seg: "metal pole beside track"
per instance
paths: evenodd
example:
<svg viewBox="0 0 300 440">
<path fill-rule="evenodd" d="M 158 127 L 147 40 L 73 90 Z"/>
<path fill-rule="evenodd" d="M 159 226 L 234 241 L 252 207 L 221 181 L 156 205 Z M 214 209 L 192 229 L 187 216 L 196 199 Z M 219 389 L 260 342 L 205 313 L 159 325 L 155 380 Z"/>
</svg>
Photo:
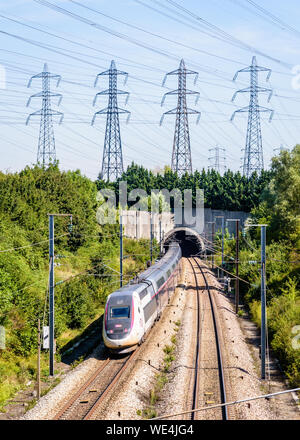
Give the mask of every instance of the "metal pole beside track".
<svg viewBox="0 0 300 440">
<path fill-rule="evenodd" d="M 120 287 L 124 286 L 123 285 L 123 229 L 122 216 L 120 213 Z"/>
<path fill-rule="evenodd" d="M 239 310 L 239 225 L 240 219 L 227 219 L 226 222 L 234 221 L 236 225 L 235 240 L 236 238 L 236 251 L 235 264 L 236 270 L 235 289 L 235 310 L 237 314 Z"/>
<path fill-rule="evenodd" d="M 261 358 L 261 379 L 265 379 L 266 375 L 266 334 L 267 330 L 266 325 L 266 227 L 269 225 L 263 224 L 251 224 L 246 227 L 260 227 L 261 231 L 261 354 L 260 352 Z"/>
<path fill-rule="evenodd" d="M 222 269 L 224 268 L 224 216 L 222 216 Z M 223 269 L 222 272 L 222 278 L 224 278 L 224 274 Z"/>
<path fill-rule="evenodd" d="M 266 367 L 265 363 L 266 353 L 266 266 L 265 268 L 266 260 L 266 226 L 262 224 L 261 229 L 261 378 L 265 380 L 265 373 Z"/>
<path fill-rule="evenodd" d="M 239 220 L 236 220 L 236 293 L 235 302 L 236 314 L 238 313 L 239 309 Z"/>
<path fill-rule="evenodd" d="M 153 257 L 153 239 L 152 222 L 152 212 L 150 212 L 150 260 L 152 265 Z"/>
<path fill-rule="evenodd" d="M 54 375 L 54 215 L 49 213 L 49 263 L 50 267 L 49 274 L 49 375 L 52 376 Z"/>
<path fill-rule="evenodd" d="M 215 222 L 212 222 L 212 250 L 213 248 L 212 255 L 212 269 L 214 269 L 214 254 L 215 252 L 214 247 L 215 231 Z"/>
<path fill-rule="evenodd" d="M 41 388 L 40 375 L 40 359 L 41 349 L 40 324 L 40 319 L 38 319 L 38 344 L 37 363 L 37 398 L 39 401 L 41 393 L 40 392 Z"/>
<path fill-rule="evenodd" d="M 48 214 L 49 218 L 49 375 L 54 377 L 54 360 L 55 346 L 54 335 L 55 313 L 55 307 L 54 290 L 55 286 L 54 267 L 54 262 L 55 258 L 54 251 L 54 216 L 63 217 L 70 217 L 69 232 L 71 232 L 73 227 L 72 222 L 72 214 Z"/>
<path fill-rule="evenodd" d="M 218 218 L 221 218 L 222 226 L 221 225 L 222 231 L 222 262 L 221 266 L 222 270 L 221 271 L 221 276 L 223 280 L 224 278 L 224 270 L 223 272 L 224 264 L 224 225 L 225 221 L 224 216 L 217 216 L 216 215 L 215 220 Z"/>
</svg>

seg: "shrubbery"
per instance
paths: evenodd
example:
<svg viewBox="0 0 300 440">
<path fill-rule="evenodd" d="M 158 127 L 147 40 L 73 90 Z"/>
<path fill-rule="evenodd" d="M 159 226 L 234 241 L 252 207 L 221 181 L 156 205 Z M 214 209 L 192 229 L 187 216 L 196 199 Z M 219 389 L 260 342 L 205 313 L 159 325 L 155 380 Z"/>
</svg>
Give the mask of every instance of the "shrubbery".
<svg viewBox="0 0 300 440">
<path fill-rule="evenodd" d="M 119 268 L 119 224 L 99 226 L 96 220 L 97 200 L 97 185 L 78 172 L 62 172 L 55 164 L 46 169 L 36 166 L 14 174 L 0 174 L 0 309 L 0 325 L 4 326 L 6 331 L 6 350 L 0 350 L 0 405 L 32 376 L 32 360 L 37 348 L 37 318 L 41 319 L 42 324 L 48 325 L 47 295 L 49 261 L 48 252 L 48 213 L 71 213 L 73 217 L 73 230 L 71 234 L 68 230 L 69 219 L 65 217 L 55 218 L 55 263 L 60 264 L 55 267 L 55 280 L 58 284 L 55 289 L 55 336 L 57 340 L 57 352 L 68 340 L 67 335 L 74 336 L 102 312 L 107 294 L 119 287 L 119 280 L 117 272 Z M 137 272 L 145 267 L 145 263 L 149 258 L 149 242 L 124 239 L 124 254 L 129 256 L 124 262 L 124 282 L 128 281 Z"/>
<path fill-rule="evenodd" d="M 268 224 L 267 231 L 266 263 L 267 289 L 266 293 L 269 337 L 270 345 L 280 361 L 281 365 L 293 386 L 300 387 L 300 347 L 293 347 L 292 341 L 297 335 L 293 333 L 294 326 L 300 326 L 300 222 L 300 147 L 298 144 L 291 153 L 285 151 L 273 160 L 271 172 L 272 178 L 269 184 L 262 193 L 260 204 L 252 210 L 252 223 Z M 240 282 L 241 299 L 249 308 L 253 319 L 259 326 L 261 321 L 260 284 L 260 228 L 252 227 L 247 233 L 246 238 L 240 235 L 240 277 L 249 283 Z M 225 254 L 235 256 L 235 241 L 226 239 Z M 234 266 L 227 264 L 227 270 L 234 272 Z M 220 256 L 217 260 L 220 264 Z"/>
<path fill-rule="evenodd" d="M 160 190 L 166 189 L 171 192 L 173 188 L 178 188 L 182 194 L 185 189 L 192 189 L 193 197 L 193 202 L 195 203 L 196 188 L 204 189 L 204 200 L 206 208 L 248 212 L 258 204 L 261 193 L 270 180 L 271 176 L 270 172 L 265 171 L 259 176 L 255 173 L 248 179 L 238 172 L 234 173 L 230 170 L 226 171 L 223 176 L 213 169 L 205 172 L 204 168 L 201 172 L 197 170 L 192 175 L 186 174 L 180 178 L 166 166 L 163 174 L 155 174 L 141 166 L 132 163 L 119 179 L 115 182 L 111 183 L 104 182 L 103 180 L 98 180 L 97 185 L 99 189 L 106 187 L 113 188 L 118 195 L 119 181 L 127 181 L 128 192 L 137 188 L 144 190 L 149 196 L 154 189 Z M 171 207 L 174 201 L 171 197 Z M 129 201 L 129 206 L 134 203 Z"/>
</svg>

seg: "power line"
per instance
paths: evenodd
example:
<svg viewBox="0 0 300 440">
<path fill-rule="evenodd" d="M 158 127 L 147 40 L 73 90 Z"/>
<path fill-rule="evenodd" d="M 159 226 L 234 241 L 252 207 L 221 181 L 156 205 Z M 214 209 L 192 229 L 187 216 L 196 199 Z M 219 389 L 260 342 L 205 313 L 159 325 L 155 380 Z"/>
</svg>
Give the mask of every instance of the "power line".
<svg viewBox="0 0 300 440">
<path fill-rule="evenodd" d="M 5 250 L 0 250 L 0 253 L 9 252 L 20 250 L 31 247 L 40 245 L 45 243 L 49 243 L 49 239 L 45 240 L 42 240 L 42 241 L 19 247 L 10 248 Z M 67 235 L 70 235 L 70 233 L 66 233 L 56 237 L 56 239 L 63 237 Z"/>
<path fill-rule="evenodd" d="M 144 29 L 138 26 L 133 25 L 129 23 L 111 16 L 100 11 L 82 4 L 74 0 L 68 0 L 72 3 L 103 16 L 117 22 L 125 25 L 129 27 L 158 38 L 176 45 L 202 53 L 222 60 L 238 64 L 240 64 L 240 62 L 233 59 L 228 58 L 206 51 L 202 50 L 198 48 L 184 44 L 178 41 L 176 41 L 158 34 Z"/>
<path fill-rule="evenodd" d="M 298 38 L 300 37 L 300 32 L 295 28 L 291 26 L 276 16 L 272 13 L 256 3 L 252 0 L 244 0 L 246 1 L 256 9 L 262 13 L 263 14 L 257 14 L 263 17 L 278 27 L 283 30 L 287 30 L 292 33 L 292 34 Z"/>
<path fill-rule="evenodd" d="M 164 415 L 161 415 L 151 419 L 154 420 L 159 420 L 171 417 L 180 416 L 197 412 L 210 410 L 216 408 L 221 408 L 225 406 L 229 406 L 260 399 L 266 399 L 280 395 L 288 393 L 295 393 L 300 390 L 300 388 L 293 388 L 295 389 L 286 390 L 273 393 L 256 396 L 225 403 L 206 406 L 187 411 L 183 411 L 183 412 Z"/>
<path fill-rule="evenodd" d="M 10 17 L 0 14 L 0 17 L 26 27 L 56 38 L 84 48 L 92 50 L 98 53 L 104 54 L 109 56 L 113 56 L 113 54 L 85 44 L 61 36 L 56 33 L 50 32 L 45 31 L 44 29 L 40 29 L 35 26 L 32 26 L 20 21 L 20 20 L 10 18 Z M 119 59 L 127 61 L 134 64 L 134 65 L 154 71 L 162 72 L 162 70 L 158 68 L 152 66 L 148 66 L 142 63 L 137 62 L 121 56 L 117 56 Z M 31 56 L 33 58 L 40 58 Z M 6 49 L 0 49 L 1 51 Z M 5 50 L 8 52 L 13 52 L 9 51 Z M 99 57 L 96 58 L 99 59 Z M 23 55 L 25 54 L 20 54 Z"/>
<path fill-rule="evenodd" d="M 254 52 L 290 69 L 292 66 L 285 62 L 275 58 L 265 53 L 260 51 L 227 33 L 218 27 L 200 17 L 182 6 L 171 0 L 165 0 L 173 6 L 173 8 L 169 8 L 165 5 L 155 0 L 151 0 L 160 6 L 170 10 L 181 17 L 185 20 L 188 20 L 188 17 L 191 17 L 189 23 L 182 23 L 190 27 L 190 22 L 198 26 L 197 30 L 205 34 L 222 41 L 226 43 L 245 50 L 249 51 Z M 157 12 L 162 13 L 161 11 L 147 5 L 139 0 L 134 0 L 138 3 L 144 6 L 149 7 Z M 184 15 L 175 10 L 178 9 L 184 12 Z M 168 17 L 172 19 L 178 21 L 178 20 L 170 16 Z"/>
</svg>

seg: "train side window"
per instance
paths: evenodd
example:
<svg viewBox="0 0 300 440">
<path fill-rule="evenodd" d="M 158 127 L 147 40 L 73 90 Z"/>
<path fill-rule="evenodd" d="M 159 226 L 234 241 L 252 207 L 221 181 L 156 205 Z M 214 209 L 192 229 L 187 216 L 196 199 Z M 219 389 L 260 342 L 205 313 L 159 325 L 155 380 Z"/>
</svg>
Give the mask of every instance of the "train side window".
<svg viewBox="0 0 300 440">
<path fill-rule="evenodd" d="M 144 300 L 142 299 L 147 295 L 148 291 L 148 288 L 146 288 L 139 293 L 140 300 Z"/>
<path fill-rule="evenodd" d="M 171 270 L 168 270 L 167 273 L 167 277 L 169 278 L 171 274 Z"/>
<path fill-rule="evenodd" d="M 157 282 L 157 285 L 158 289 L 163 285 L 165 281 L 164 278 L 165 277 L 161 277 Z"/>
</svg>

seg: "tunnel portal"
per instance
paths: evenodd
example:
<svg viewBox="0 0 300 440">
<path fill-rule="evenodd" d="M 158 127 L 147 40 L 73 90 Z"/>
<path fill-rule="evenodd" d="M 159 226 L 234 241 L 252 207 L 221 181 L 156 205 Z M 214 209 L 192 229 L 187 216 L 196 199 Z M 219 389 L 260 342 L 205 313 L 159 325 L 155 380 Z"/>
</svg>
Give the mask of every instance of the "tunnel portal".
<svg viewBox="0 0 300 440">
<path fill-rule="evenodd" d="M 176 228 L 169 232 L 164 240 L 164 247 L 166 248 L 171 241 L 177 241 L 181 247 L 183 257 L 190 257 L 191 255 L 195 255 L 200 253 L 204 251 L 204 244 L 203 240 L 200 235 L 192 229 L 182 227 L 184 228 Z"/>
</svg>

